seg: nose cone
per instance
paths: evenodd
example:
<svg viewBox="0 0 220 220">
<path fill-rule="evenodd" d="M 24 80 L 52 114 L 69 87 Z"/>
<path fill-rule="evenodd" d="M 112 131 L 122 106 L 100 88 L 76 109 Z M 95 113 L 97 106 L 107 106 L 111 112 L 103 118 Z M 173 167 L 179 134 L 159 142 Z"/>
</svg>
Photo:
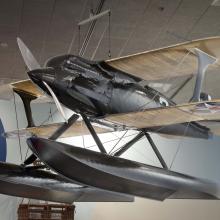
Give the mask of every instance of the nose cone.
<svg viewBox="0 0 220 220">
<path fill-rule="evenodd" d="M 31 71 L 28 72 L 28 74 L 31 80 L 35 83 L 39 85 L 39 84 L 43 83 L 43 81 L 49 84 L 53 83 L 55 79 L 55 74 L 53 69 L 51 68 L 47 68 L 45 69 L 39 69 Z"/>
<path fill-rule="evenodd" d="M 42 73 L 36 70 L 32 71 L 30 71 L 29 70 L 28 75 L 33 82 L 38 84 L 38 83 L 42 81 Z"/>
<path fill-rule="evenodd" d="M 49 93 L 47 89 L 44 84 L 45 81 L 49 86 L 54 87 L 55 75 L 54 70 L 51 68 L 46 68 L 44 69 L 38 69 L 31 71 L 28 72 L 29 78 L 45 92 L 49 94 Z"/>
</svg>

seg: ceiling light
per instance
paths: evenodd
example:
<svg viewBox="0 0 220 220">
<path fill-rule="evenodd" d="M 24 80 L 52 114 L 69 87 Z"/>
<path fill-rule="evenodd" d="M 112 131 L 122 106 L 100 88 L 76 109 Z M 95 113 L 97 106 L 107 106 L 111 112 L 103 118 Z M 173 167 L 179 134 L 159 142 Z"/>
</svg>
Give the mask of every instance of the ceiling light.
<svg viewBox="0 0 220 220">
<path fill-rule="evenodd" d="M 107 10 L 96 15 L 91 15 L 89 18 L 82 21 L 78 23 L 78 26 L 81 26 L 93 21 L 98 19 L 104 16 L 105 15 L 110 13 L 110 9 Z"/>
<path fill-rule="evenodd" d="M 8 44 L 5 42 L 0 42 L 0 46 L 4 48 L 8 47 Z"/>
</svg>

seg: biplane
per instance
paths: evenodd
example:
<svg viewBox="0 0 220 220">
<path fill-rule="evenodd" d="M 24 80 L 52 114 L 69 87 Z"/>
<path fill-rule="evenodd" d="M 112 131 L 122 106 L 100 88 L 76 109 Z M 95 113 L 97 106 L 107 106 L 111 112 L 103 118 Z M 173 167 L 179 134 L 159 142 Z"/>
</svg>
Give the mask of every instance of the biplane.
<svg viewBox="0 0 220 220">
<path fill-rule="evenodd" d="M 136 196 L 158 200 L 171 199 L 219 199 L 219 189 L 218 185 L 205 180 L 171 171 L 156 146 L 151 137 L 150 133 L 156 133 L 164 135 L 181 136 L 209 139 L 215 133 L 216 129 L 211 129 L 212 123 L 218 124 L 220 117 L 220 100 L 211 98 L 209 94 L 202 92 L 202 85 L 206 71 L 209 66 L 217 65 L 220 57 L 220 37 L 214 37 L 183 43 L 168 47 L 104 61 L 90 61 L 78 56 L 68 54 L 50 58 L 42 68 L 21 39 L 17 39 L 19 48 L 28 69 L 27 73 L 30 79 L 9 84 L 23 101 L 28 123 L 28 127 L 18 132 L 27 138 L 27 143 L 33 154 L 25 160 L 23 165 L 1 164 L 0 174 L 4 186 L 0 192 L 18 196 L 15 191 L 6 190 L 7 183 L 20 178 L 23 189 L 30 189 L 22 196 L 34 198 L 40 198 L 54 201 L 67 202 L 81 197 L 73 196 L 83 194 L 81 201 L 123 201 L 131 201 Z M 148 82 L 181 76 L 191 76 L 196 75 L 196 80 L 193 93 L 187 103 L 177 104 L 173 100 L 151 86 Z M 65 122 L 36 127 L 32 117 L 30 102 L 38 98 L 45 99 L 45 95 L 52 98 Z M 161 168 L 144 164 L 121 158 L 119 157 L 143 137 L 147 138 L 161 164 Z M 97 134 L 126 129 L 132 129 L 139 132 L 136 136 L 112 154 L 108 154 Z M 88 133 L 92 135 L 100 152 L 93 151 L 55 141 L 60 137 L 68 137 L 76 135 L 84 135 Z M 38 158 L 56 174 L 49 173 L 41 167 L 34 167 L 30 165 Z M 62 105 L 75 112 L 71 117 L 67 118 Z M 16 135 L 16 131 L 5 132 L 5 137 Z M 183 59 L 185 68 L 176 68 Z M 79 184 L 78 190 L 73 187 L 64 187 L 73 184 Z M 80 128 L 79 114 L 84 124 Z M 56 182 L 59 187 L 55 187 L 49 181 Z M 41 189 L 36 197 L 36 187 Z M 21 181 L 30 177 L 32 181 Z M 44 191 L 48 192 L 43 195 Z"/>
</svg>

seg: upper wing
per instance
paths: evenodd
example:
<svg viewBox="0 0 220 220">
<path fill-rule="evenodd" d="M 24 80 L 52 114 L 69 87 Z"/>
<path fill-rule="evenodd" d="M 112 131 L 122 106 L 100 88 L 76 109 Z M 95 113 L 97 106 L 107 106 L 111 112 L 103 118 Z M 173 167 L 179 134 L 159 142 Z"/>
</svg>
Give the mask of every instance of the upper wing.
<svg viewBox="0 0 220 220">
<path fill-rule="evenodd" d="M 213 37 L 194 41 L 191 41 L 164 48 L 143 52 L 132 55 L 114 59 L 108 60 L 107 59 L 106 63 L 111 66 L 122 71 L 138 77 L 144 80 L 156 80 L 175 77 L 178 76 L 186 76 L 198 73 L 197 72 L 197 58 L 193 51 L 194 48 L 197 48 L 217 58 L 220 58 L 220 37 Z"/>
<path fill-rule="evenodd" d="M 165 126 L 173 124 L 196 121 L 215 120 L 220 120 L 220 100 L 216 100 L 201 102 L 196 102 L 173 106 L 142 110 L 142 111 L 126 113 L 116 114 L 106 116 L 104 119 L 105 120 L 111 123 L 122 125 L 127 127 L 140 129 L 141 128 L 147 128 L 159 126 Z"/>
</svg>

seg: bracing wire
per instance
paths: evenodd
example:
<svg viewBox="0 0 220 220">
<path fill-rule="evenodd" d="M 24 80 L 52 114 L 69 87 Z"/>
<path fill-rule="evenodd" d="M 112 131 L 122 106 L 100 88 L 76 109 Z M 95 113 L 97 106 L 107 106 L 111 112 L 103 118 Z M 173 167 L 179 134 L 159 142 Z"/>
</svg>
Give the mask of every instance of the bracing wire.
<svg viewBox="0 0 220 220">
<path fill-rule="evenodd" d="M 49 113 L 49 121 L 50 119 L 53 123 L 53 119 L 52 108 L 52 104 L 50 104 Z"/>
<path fill-rule="evenodd" d="M 137 149 L 133 147 L 132 150 L 133 148 L 134 153 L 138 154 L 140 156 L 144 159 L 150 161 L 152 164 L 157 165 L 156 162 L 148 157 L 144 157 L 142 153 L 140 153 Z M 123 146 L 122 146 L 117 149 L 114 150 L 116 151 L 112 151 L 111 155 L 115 155 L 113 154 L 115 153 L 119 150 L 123 148 Z M 130 134 L 132 135 L 128 135 L 121 138 L 123 138 L 132 137 L 130 136 L 138 135 L 136 134 Z M 138 142 L 145 139 L 147 137 L 143 137 L 141 138 L 140 138 Z M 119 140 L 117 139 L 113 140 L 110 141 L 112 141 Z"/>
<path fill-rule="evenodd" d="M 121 137 L 119 137 L 106 141 L 102 142 L 102 144 L 105 144 L 119 140 Z M 86 149 L 92 148 L 98 146 L 95 144 L 93 145 L 87 146 Z M 134 134 L 132 134 L 124 136 L 123 138 L 125 138 L 137 135 L 136 133 Z"/>
<path fill-rule="evenodd" d="M 186 128 L 184 130 L 184 134 L 182 138 L 180 140 L 176 151 L 170 165 L 169 169 L 171 169 L 175 161 L 180 150 L 181 146 L 182 145 L 187 131 L 190 124 L 190 122 L 188 122 Z"/>
<path fill-rule="evenodd" d="M 50 115 L 46 117 L 47 118 L 43 120 L 40 124 L 40 126 L 43 125 L 49 121 L 51 117 L 53 117 L 58 111 L 56 108 L 53 112 L 49 113 Z"/>
<path fill-rule="evenodd" d="M 53 20 L 55 10 L 56 6 L 56 0 L 54 0 L 53 3 L 49 19 L 48 18 L 48 22 L 47 27 L 45 32 L 44 37 L 42 44 L 40 55 L 40 63 L 42 62 L 42 58 L 45 50 L 46 40 L 47 42 L 47 37 L 50 31 L 51 24 Z M 56 109 L 52 114 L 51 108 L 51 104 L 50 107 L 49 115 L 44 121 L 40 123 L 40 126 L 44 124 L 50 120 L 51 119 L 53 119 L 53 115 L 58 111 Z"/>
<path fill-rule="evenodd" d="M 93 52 L 92 57 L 91 55 L 91 60 L 93 60 L 95 56 L 102 41 L 102 39 L 103 39 L 106 32 L 108 28 L 108 26 L 106 26 L 106 27 L 102 33 L 102 34 L 95 49 Z"/>
<path fill-rule="evenodd" d="M 16 104 L 14 91 L 12 90 L 13 97 L 13 101 L 15 113 L 16 119 L 16 124 L 18 132 L 18 139 L 19 147 L 20 159 L 22 163 L 22 152 L 21 141 L 20 136 L 19 123 L 18 119 L 17 108 Z M 17 31 L 17 35 L 21 34 L 20 33 L 21 27 L 22 27 L 23 15 L 24 4 L 24 0 L 22 0 L 21 4 L 20 17 Z M 14 59 L 16 56 L 16 51 L 14 54 Z M 14 69 L 11 71 L 14 72 Z M 14 66 L 13 64 L 12 67 Z"/>
<path fill-rule="evenodd" d="M 108 30 L 108 57 L 111 58 L 111 11 L 109 11 L 108 16 L 108 26 L 107 24 L 103 32 L 102 33 L 97 45 L 94 51 L 93 52 L 92 57 L 91 55 L 91 60 L 93 60 L 97 52 L 102 41 L 107 30 Z"/>
<path fill-rule="evenodd" d="M 127 133 L 128 131 L 127 129 L 124 133 L 119 139 L 113 147 L 109 152 L 108 154 L 111 154 L 112 152 L 117 146 Z"/>
<path fill-rule="evenodd" d="M 184 130 L 183 136 L 182 137 L 179 142 L 178 147 L 175 153 L 170 165 L 170 169 L 171 169 L 173 165 L 178 153 L 179 153 L 181 145 L 183 142 L 186 136 L 187 131 L 191 123 L 191 120 L 189 120 L 189 122 L 187 124 L 185 129 Z M 193 115 L 193 112 L 192 113 Z"/>
<path fill-rule="evenodd" d="M 29 152 L 29 147 L 27 145 L 27 147 L 24 160 L 26 160 Z"/>
<path fill-rule="evenodd" d="M 13 96 L 14 107 L 16 119 L 16 123 L 18 134 L 19 149 L 20 153 L 20 157 L 21 163 L 23 161 L 22 158 L 22 154 L 21 141 L 20 134 L 19 123 L 18 119 L 17 108 L 15 99 L 15 95 L 13 91 L 12 90 Z"/>
</svg>

